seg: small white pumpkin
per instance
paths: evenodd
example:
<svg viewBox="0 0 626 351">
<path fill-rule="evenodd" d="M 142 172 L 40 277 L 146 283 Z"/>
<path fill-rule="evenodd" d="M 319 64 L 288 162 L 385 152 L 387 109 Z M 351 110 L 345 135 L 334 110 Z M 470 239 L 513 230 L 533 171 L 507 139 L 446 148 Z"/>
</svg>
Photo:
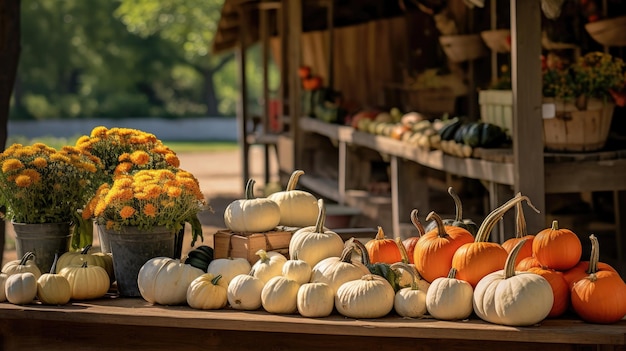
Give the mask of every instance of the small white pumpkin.
<svg viewBox="0 0 626 351">
<path fill-rule="evenodd" d="M 211 273 L 205 273 L 193 280 L 188 287 L 186 296 L 188 305 L 192 308 L 206 310 L 220 309 L 227 305 L 227 291 L 228 285 L 221 280 L 223 279 L 221 275 L 216 276 Z"/>
<path fill-rule="evenodd" d="M 66 277 L 57 273 L 57 266 L 59 258 L 59 254 L 56 254 L 49 273 L 45 273 L 40 276 L 37 281 L 37 297 L 43 304 L 54 305 L 63 305 L 69 302 L 72 293 L 70 284 Z"/>
<path fill-rule="evenodd" d="M 294 280 L 299 284 L 308 283 L 310 280 L 312 268 L 307 262 L 299 259 L 296 252 L 292 257 L 292 259 L 287 260 L 284 264 L 282 268 L 282 275 L 287 278 Z"/>
<path fill-rule="evenodd" d="M 153 304 L 170 305 L 186 304 L 187 290 L 192 281 L 203 274 L 203 271 L 190 265 L 185 264 L 180 260 L 167 257 L 156 257 L 147 261 L 141 268 L 138 274 L 138 286 L 141 296 L 147 301 Z"/>
<path fill-rule="evenodd" d="M 303 316 L 312 318 L 329 316 L 332 312 L 334 307 L 334 293 L 331 287 L 325 283 L 307 283 L 301 285 L 298 291 L 297 298 L 297 308 L 299 313 Z"/>
<path fill-rule="evenodd" d="M 8 301 L 13 304 L 30 304 L 36 296 L 37 292 L 37 277 L 31 272 L 25 272 L 23 273 L 16 273 L 9 276 L 5 283 L 5 294 Z"/>
<path fill-rule="evenodd" d="M 529 326 L 540 322 L 546 318 L 551 310 L 554 298 L 551 286 L 545 278 L 537 274 L 528 272 L 515 272 L 515 261 L 519 251 L 527 239 L 523 239 L 518 243 L 508 256 L 504 270 L 497 271 L 487 275 L 480 280 L 474 289 L 473 302 L 474 311 L 479 318 L 491 323 L 512 326 Z"/>
<path fill-rule="evenodd" d="M 473 287 L 467 282 L 456 278 L 456 269 L 452 267 L 447 277 L 440 277 L 435 279 L 431 284 L 426 295 L 426 306 L 429 314 L 435 318 L 441 320 L 462 320 L 468 318 L 473 311 Z"/>
<path fill-rule="evenodd" d="M 245 199 L 239 199 L 230 203 L 225 210 L 224 215 L 224 221 L 227 228 L 234 232 L 251 233 L 265 232 L 273 229 L 280 223 L 280 208 L 276 202 L 267 198 L 255 198 L 253 189 L 255 182 L 253 179 L 249 179 L 246 186 L 245 193 Z"/>
<path fill-rule="evenodd" d="M 396 263 L 391 265 L 391 268 L 401 267 L 413 277 L 413 282 L 410 287 L 406 287 L 402 288 L 395 293 L 394 302 L 394 309 L 400 316 L 413 318 L 422 317 L 427 312 L 426 303 L 426 291 L 421 290 L 419 289 L 417 276 L 413 273 L 413 269 L 404 263 Z"/>
<path fill-rule="evenodd" d="M 264 286 L 264 282 L 250 274 L 241 274 L 233 278 L 229 284 L 227 290 L 227 297 L 229 305 L 234 309 L 241 310 L 257 310 L 262 306 L 261 293 Z"/>
<path fill-rule="evenodd" d="M 321 261 L 313 267 L 311 277 L 311 282 L 316 283 L 325 283 L 329 285 L 335 295 L 342 284 L 349 281 L 359 279 L 363 276 L 370 273 L 368 268 L 358 260 L 352 258 L 355 247 L 353 240 L 356 240 L 352 238 L 346 241 L 346 245 L 340 257 L 330 257 Z"/>
<path fill-rule="evenodd" d="M 297 311 L 297 295 L 300 285 L 294 280 L 281 276 L 275 276 L 268 281 L 264 286 L 261 293 L 262 306 L 267 312 L 277 314 L 291 314 Z"/>
<path fill-rule="evenodd" d="M 401 253 L 403 265 L 398 265 L 394 267 L 395 270 L 398 275 L 398 285 L 400 288 L 411 287 L 416 280 L 417 284 L 417 288 L 423 292 L 427 292 L 429 287 L 430 287 L 430 283 L 421 277 L 414 264 L 409 263 L 409 259 L 408 254 L 404 245 L 401 238 L 396 238 L 396 243 Z M 419 219 L 417 219 L 417 210 L 412 210 L 415 212 L 415 216 L 412 212 L 412 219 L 414 215 L 415 217 L 414 222 L 419 223 Z"/>
<path fill-rule="evenodd" d="M 316 197 L 310 193 L 302 190 L 296 190 L 296 186 L 299 179 L 305 172 L 301 170 L 296 170 L 291 175 L 285 190 L 274 193 L 268 196 L 268 199 L 275 201 L 280 206 L 280 220 L 279 225 L 291 227 L 302 227 L 315 225 L 318 214 L 318 207 Z"/>
<path fill-rule="evenodd" d="M 279 253 L 274 251 L 270 251 L 268 252 L 262 249 L 255 253 L 260 257 L 251 268 L 252 275 L 260 279 L 265 284 L 268 280 L 274 277 L 282 275 L 282 268 L 286 261 L 287 261 L 286 257 Z"/>
<path fill-rule="evenodd" d="M 2 272 L 11 275 L 16 273 L 20 273 L 29 272 L 33 273 L 37 279 L 41 276 L 41 272 L 35 262 L 35 255 L 31 252 L 26 252 L 21 259 L 7 262 L 2 268 Z"/>
<path fill-rule="evenodd" d="M 6 300 L 5 285 L 6 281 L 9 276 L 9 275 L 3 272 L 0 272 L 0 302 L 5 302 Z"/>
<path fill-rule="evenodd" d="M 326 216 L 326 212 L 323 199 L 317 200 L 318 213 L 317 220 L 314 226 L 310 226 L 298 229 L 292 236 L 289 245 L 289 253 L 298 252 L 298 258 L 307 262 L 312 267 L 322 260 L 329 257 L 337 257 L 341 255 L 345 243 L 337 233 L 324 227 Z"/>
<path fill-rule="evenodd" d="M 251 265 L 246 258 L 235 258 L 229 257 L 227 258 L 220 258 L 212 260 L 209 264 L 207 269 L 207 273 L 211 273 L 216 276 L 219 275 L 223 276 L 220 281 L 226 283 L 226 287 L 234 277 L 241 274 L 247 274 L 251 269 Z"/>
<path fill-rule="evenodd" d="M 77 300 L 86 300 L 99 298 L 104 296 L 108 291 L 111 284 L 109 276 L 105 269 L 96 265 L 90 265 L 85 260 L 80 266 L 78 265 L 67 266 L 60 270 L 59 274 L 65 277 L 70 284 L 71 294 L 71 298 Z"/>
<path fill-rule="evenodd" d="M 380 318 L 386 316 L 393 309 L 395 293 L 393 288 L 389 282 L 384 278 L 373 274 L 367 274 L 356 280 L 348 281 L 340 286 L 335 296 L 335 306 L 337 310 L 341 315 L 352 318 Z"/>
</svg>

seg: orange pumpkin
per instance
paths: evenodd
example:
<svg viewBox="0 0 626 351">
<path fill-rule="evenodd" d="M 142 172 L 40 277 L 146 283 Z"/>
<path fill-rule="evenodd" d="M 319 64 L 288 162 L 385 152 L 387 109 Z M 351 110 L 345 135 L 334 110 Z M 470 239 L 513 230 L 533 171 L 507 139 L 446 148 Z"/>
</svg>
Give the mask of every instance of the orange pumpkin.
<svg viewBox="0 0 626 351">
<path fill-rule="evenodd" d="M 535 267 L 540 267 L 542 266 L 540 262 L 533 256 L 531 256 L 523 259 L 517 264 L 515 269 L 518 271 L 527 271 L 532 268 Z"/>
<path fill-rule="evenodd" d="M 576 234 L 568 229 L 562 229 L 558 227 L 558 221 L 554 220 L 551 227 L 538 232 L 533 241 L 532 248 L 533 254 L 542 265 L 553 269 L 562 271 L 570 269 L 576 265 L 580 260 L 582 252 L 582 245 L 580 240 Z"/>
<path fill-rule="evenodd" d="M 509 209 L 524 200 L 530 203 L 529 197 L 518 195 L 493 211 L 484 219 L 479 228 L 474 242 L 465 244 L 458 249 L 455 253 L 452 260 L 452 267 L 457 270 L 456 278 L 466 281 L 475 287 L 482 278 L 488 274 L 504 268 L 505 263 L 509 254 L 500 244 L 488 241 L 491 232 L 497 223 Z"/>
<path fill-rule="evenodd" d="M 311 73 L 311 67 L 307 66 L 300 66 L 298 70 L 298 76 L 303 80 L 309 77 Z"/>
<path fill-rule="evenodd" d="M 597 238 L 592 234 L 590 238 L 592 242 L 592 252 L 589 264 L 588 275 L 573 284 L 571 290 L 571 301 L 573 310 L 586 322 L 595 323 L 601 323 L 605 324 L 619 322 L 626 314 L 626 285 L 618 273 L 613 270 L 608 269 L 604 270 L 598 267 L 599 255 L 599 244 Z"/>
<path fill-rule="evenodd" d="M 545 267 L 533 267 L 528 270 L 528 272 L 537 274 L 545 278 L 551 286 L 554 297 L 553 305 L 548 317 L 558 317 L 565 313 L 570 305 L 570 290 L 562 272 Z"/>
<path fill-rule="evenodd" d="M 431 282 L 435 279 L 441 277 L 447 277 L 449 272 L 452 267 L 452 258 L 457 249 L 463 245 L 474 241 L 474 238 L 469 231 L 460 227 L 452 226 L 444 226 L 443 222 L 440 216 L 433 211 L 429 213 L 426 220 L 435 220 L 437 224 L 436 228 L 424 234 L 416 244 L 414 252 L 414 264 L 419 273 L 426 281 Z"/>
<path fill-rule="evenodd" d="M 376 237 L 365 244 L 371 263 L 386 263 L 390 264 L 402 261 L 402 256 L 399 248 L 396 242 L 392 239 L 386 238 L 383 229 L 379 225 Z"/>
<path fill-rule="evenodd" d="M 505 241 L 502 246 L 509 254 L 515 246 L 522 240 L 526 240 L 524 246 L 520 250 L 516 259 L 515 266 L 517 267 L 521 261 L 525 258 L 532 256 L 532 242 L 534 238 L 534 235 L 529 235 L 527 232 L 526 223 L 521 202 L 516 204 L 516 236 Z"/>
<path fill-rule="evenodd" d="M 418 209 L 413 209 L 411 213 L 411 221 L 418 231 L 418 235 L 410 237 L 402 241 L 402 243 L 406 251 L 409 263 L 414 264 L 414 252 L 415 246 L 421 237 L 424 235 L 425 231 L 418 217 Z"/>
</svg>

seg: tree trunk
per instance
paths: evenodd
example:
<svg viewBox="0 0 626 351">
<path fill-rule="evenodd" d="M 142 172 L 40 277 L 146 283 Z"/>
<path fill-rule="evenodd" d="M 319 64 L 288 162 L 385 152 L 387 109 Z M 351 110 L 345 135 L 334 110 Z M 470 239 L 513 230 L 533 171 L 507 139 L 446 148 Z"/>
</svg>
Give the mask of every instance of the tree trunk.
<svg viewBox="0 0 626 351">
<path fill-rule="evenodd" d="M 204 92 L 205 102 L 207 106 L 207 115 L 212 117 L 215 116 L 219 116 L 218 103 L 215 90 L 215 86 L 213 80 L 213 76 L 215 71 L 211 69 L 202 70 L 202 74 L 204 79 Z"/>
<path fill-rule="evenodd" d="M 20 14 L 21 0 L 0 1 L 0 128 L 0 145 L 3 151 L 6 146 L 7 137 L 8 121 L 11 94 L 15 81 L 20 50 Z M 0 224 L 0 252 L 4 253 L 5 231 L 5 224 L 3 220 Z"/>
</svg>

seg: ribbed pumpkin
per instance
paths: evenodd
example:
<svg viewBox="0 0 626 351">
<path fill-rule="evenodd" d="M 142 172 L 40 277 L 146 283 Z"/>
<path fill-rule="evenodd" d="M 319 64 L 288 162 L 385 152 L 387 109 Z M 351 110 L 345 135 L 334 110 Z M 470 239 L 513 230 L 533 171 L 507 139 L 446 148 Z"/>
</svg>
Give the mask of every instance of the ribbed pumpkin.
<svg viewBox="0 0 626 351">
<path fill-rule="evenodd" d="M 35 257 L 34 253 L 30 252 L 26 252 L 19 260 L 15 260 L 7 262 L 2 268 L 2 272 L 3 272 L 9 275 L 19 273 L 32 272 L 37 280 L 42 274 L 35 262 Z"/>
<path fill-rule="evenodd" d="M 409 263 L 414 264 L 414 252 L 415 246 L 421 237 L 425 234 L 425 230 L 419 219 L 418 214 L 418 209 L 413 209 L 410 215 L 411 221 L 418 231 L 418 235 L 410 237 L 402 241 L 402 243 L 405 248 L 407 255 Z"/>
<path fill-rule="evenodd" d="M 589 275 L 590 264 L 590 260 L 585 261 L 581 261 L 572 268 L 563 272 L 563 276 L 570 290 L 574 283 L 585 277 Z M 597 269 L 603 271 L 613 271 L 617 273 L 617 270 L 609 264 L 602 262 L 597 262 Z M 598 246 L 594 247 L 593 240 L 591 240 L 591 250 L 590 259 L 596 254 L 593 250 L 598 250 Z"/>
<path fill-rule="evenodd" d="M 429 213 L 426 220 L 435 220 L 438 227 L 424 234 L 415 247 L 414 256 L 414 264 L 419 274 L 426 280 L 430 282 L 437 278 L 447 276 L 449 271 L 452 266 L 452 258 L 457 249 L 463 245 L 474 241 L 474 237 L 466 230 L 460 227 L 452 226 L 444 226 L 440 217 L 434 211 Z"/>
<path fill-rule="evenodd" d="M 280 208 L 276 202 L 266 198 L 254 198 L 254 190 L 255 179 L 249 179 L 246 185 L 245 192 L 245 199 L 239 199 L 232 202 L 228 205 L 224 212 L 224 222 L 227 228 L 234 232 L 251 233 L 268 231 L 273 229 L 280 223 Z"/>
<path fill-rule="evenodd" d="M 532 248 L 533 254 L 542 265 L 553 269 L 562 271 L 567 270 L 573 267 L 580 261 L 582 252 L 582 245 L 580 240 L 576 234 L 569 229 L 559 228 L 557 220 L 554 220 L 551 227 L 541 231 L 534 237 Z"/>
<path fill-rule="evenodd" d="M 527 233 L 527 230 L 525 218 L 523 210 L 522 203 L 520 202 L 516 204 L 516 234 L 514 238 L 511 238 L 502 243 L 502 247 L 509 253 L 510 253 L 517 243 L 525 239 L 525 245 L 521 249 L 518 255 L 515 263 L 516 268 L 522 259 L 532 256 L 532 243 L 534 236 Z"/>
<path fill-rule="evenodd" d="M 447 277 L 441 277 L 434 280 L 428 290 L 426 297 L 426 303 L 427 309 L 430 315 L 437 319 L 444 320 L 461 320 L 469 317 L 473 311 L 473 288 L 468 282 L 456 278 L 456 270 L 452 267 Z"/>
<path fill-rule="evenodd" d="M 43 304 L 54 305 L 63 305 L 70 301 L 71 295 L 71 287 L 69 281 L 63 276 L 57 273 L 57 264 L 59 259 L 59 255 L 55 253 L 55 257 L 49 273 L 45 273 L 40 276 L 37 281 L 37 297 Z"/>
<path fill-rule="evenodd" d="M 485 276 L 490 273 L 503 269 L 509 253 L 498 243 L 488 241 L 490 233 L 497 223 L 509 209 L 524 200 L 529 201 L 528 197 L 519 195 L 508 201 L 504 204 L 491 212 L 483 221 L 476 235 L 474 242 L 465 244 L 458 248 L 452 259 L 452 267 L 457 270 L 456 278 L 469 282 L 474 287 Z"/>
<path fill-rule="evenodd" d="M 535 267 L 542 267 L 542 265 L 534 256 L 530 256 L 523 259 L 516 265 L 516 270 L 521 271 L 527 271 L 532 268 Z"/>
<path fill-rule="evenodd" d="M 280 208 L 280 220 L 279 225 L 294 227 L 300 227 L 311 226 L 315 224 L 318 214 L 318 206 L 316 197 L 310 193 L 305 191 L 296 189 L 297 183 L 299 179 L 305 172 L 301 170 L 296 170 L 291 175 L 285 190 L 271 194 L 267 198 L 276 202 Z"/>
<path fill-rule="evenodd" d="M 82 263 L 86 261 L 90 265 L 96 265 L 105 269 L 109 275 L 110 280 L 114 282 L 114 277 L 112 256 L 102 253 L 89 253 L 93 245 L 86 245 L 81 251 L 75 252 L 68 252 L 64 253 L 59 257 L 57 265 L 57 271 L 61 270 L 65 267 L 73 265 L 82 265 Z"/>
<path fill-rule="evenodd" d="M 86 262 L 84 262 L 79 266 L 68 266 L 59 271 L 59 274 L 65 277 L 69 283 L 71 288 L 71 299 L 78 300 L 87 300 L 101 298 L 107 293 L 111 284 L 108 274 L 104 268 L 96 265 L 90 265 Z"/>
<path fill-rule="evenodd" d="M 626 285 L 618 273 L 611 269 L 602 269 L 598 267 L 599 257 L 599 244 L 597 238 L 593 235 L 591 235 L 592 246 L 591 257 L 589 262 L 588 275 L 581 279 L 573 283 L 571 290 L 571 300 L 574 311 L 584 320 L 591 323 L 614 323 L 622 319 L 626 314 Z"/>
<path fill-rule="evenodd" d="M 570 305 L 570 289 L 564 277 L 562 272 L 545 267 L 532 267 L 526 272 L 537 274 L 545 278 L 551 286 L 554 297 L 553 305 L 548 317 L 552 318 L 560 316 L 565 313 Z"/>
<path fill-rule="evenodd" d="M 368 269 L 359 259 L 353 259 L 353 253 L 356 249 L 355 239 L 353 238 L 346 241 L 344 249 L 340 257 L 330 257 L 321 261 L 313 267 L 310 282 L 315 283 L 327 283 L 332 289 L 335 295 L 338 288 L 344 283 L 351 280 L 360 279 L 363 275 L 370 274 Z"/>
<path fill-rule="evenodd" d="M 374 239 L 368 241 L 365 244 L 371 262 L 376 263 L 384 263 L 391 264 L 402 261 L 402 256 L 397 244 L 394 240 L 386 237 L 381 226 L 378 226 L 378 232 Z"/>
</svg>

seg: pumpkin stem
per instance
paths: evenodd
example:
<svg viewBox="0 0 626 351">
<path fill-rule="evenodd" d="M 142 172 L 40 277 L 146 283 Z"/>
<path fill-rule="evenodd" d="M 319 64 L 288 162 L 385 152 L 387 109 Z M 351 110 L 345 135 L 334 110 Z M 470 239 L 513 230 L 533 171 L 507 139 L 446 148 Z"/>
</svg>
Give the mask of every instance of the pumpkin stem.
<svg viewBox="0 0 626 351">
<path fill-rule="evenodd" d="M 56 255 L 55 256 L 49 273 L 52 274 L 56 274 L 56 270 L 57 262 L 59 258 L 59 256 L 58 252 L 54 254 Z"/>
<path fill-rule="evenodd" d="M 33 252 L 26 252 L 22 257 L 19 263 L 19 265 L 26 265 L 27 261 L 35 258 L 35 256 Z"/>
<path fill-rule="evenodd" d="M 374 240 L 385 240 L 386 238 L 383 230 L 381 226 L 378 226 L 378 231 L 376 235 Z"/>
<path fill-rule="evenodd" d="M 358 240 L 354 239 L 354 245 L 358 248 L 361 253 L 361 260 L 363 264 L 368 268 L 371 263 L 371 262 L 369 254 L 365 245 Z"/>
<path fill-rule="evenodd" d="M 397 262 L 390 265 L 390 269 L 398 271 L 398 268 L 401 268 L 406 271 L 411 275 L 411 289 L 414 290 L 419 290 L 418 285 L 418 278 L 413 267 L 412 268 L 409 264 L 402 262 Z M 400 272 L 397 273 L 400 274 Z"/>
<path fill-rule="evenodd" d="M 317 204 L 318 202 L 318 208 L 319 208 L 317 220 L 316 219 L 315 232 L 318 233 L 324 233 L 324 228 L 326 216 L 326 210 L 325 205 L 323 199 L 319 198 Z"/>
<path fill-rule="evenodd" d="M 410 260 L 409 259 L 408 254 L 404 245 L 402 242 L 401 237 L 400 239 L 399 237 L 395 239 L 395 242 L 398 247 L 399 250 L 402 258 L 402 263 L 407 264 L 409 264 Z"/>
<path fill-rule="evenodd" d="M 517 238 L 521 238 L 527 235 L 527 231 L 525 218 L 523 210 L 522 203 L 520 202 L 516 204 L 516 236 Z M 522 193 L 518 193 L 519 196 Z"/>
<path fill-rule="evenodd" d="M 262 263 L 266 263 L 269 259 L 268 255 L 266 251 L 262 249 L 259 249 L 255 254 L 259 256 Z"/>
<path fill-rule="evenodd" d="M 350 239 L 346 241 L 344 248 L 340 257 L 340 261 L 346 263 L 352 263 L 352 255 L 355 248 L 355 246 L 354 242 L 357 241 L 353 238 L 350 238 Z"/>
<path fill-rule="evenodd" d="M 479 228 L 475 238 L 475 242 L 486 242 L 488 239 L 491 232 L 495 226 L 498 220 L 502 218 L 507 211 L 518 203 L 522 201 L 526 201 L 528 205 L 532 208 L 537 212 L 540 212 L 532 204 L 527 196 L 518 193 L 515 197 L 511 199 L 504 204 L 494 210 L 484 219 Z"/>
<path fill-rule="evenodd" d="M 456 278 L 457 270 L 456 268 L 452 267 L 449 272 L 447 276 L 447 278 L 451 279 L 455 279 Z"/>
<path fill-rule="evenodd" d="M 434 211 L 431 211 L 426 218 L 427 221 L 432 220 L 430 219 L 434 220 L 437 226 L 438 236 L 442 238 L 444 238 L 448 236 L 448 234 L 445 229 L 445 227 L 443 221 L 439 215 Z"/>
<path fill-rule="evenodd" d="M 88 265 L 87 261 L 83 261 L 82 266 L 81 264 L 81 268 L 87 268 L 88 266 Z"/>
<path fill-rule="evenodd" d="M 254 199 L 254 190 L 255 180 L 251 178 L 251 179 L 248 180 L 245 189 L 245 199 L 250 200 Z"/>
<path fill-rule="evenodd" d="M 295 170 L 291 175 L 288 182 L 286 189 L 286 191 L 291 191 L 295 189 L 299 179 L 304 173 L 304 171 L 300 170 Z"/>
<path fill-rule="evenodd" d="M 85 246 L 80 253 L 80 254 L 84 255 L 88 254 L 88 253 L 92 246 L 93 245 L 89 244 Z"/>
<path fill-rule="evenodd" d="M 593 233 L 589 237 L 591 241 L 591 254 L 588 268 L 586 272 L 588 275 L 594 274 L 598 271 L 599 255 L 599 242 L 597 238 Z"/>
<path fill-rule="evenodd" d="M 504 269 L 505 271 L 505 275 L 504 279 L 507 279 L 512 277 L 515 276 L 515 263 L 520 250 L 528 239 L 521 239 L 515 246 L 509 254 L 505 263 Z"/>
<path fill-rule="evenodd" d="M 218 285 L 219 280 L 222 278 L 222 275 L 220 274 L 218 275 L 211 280 L 211 283 L 214 285 Z"/>
<path fill-rule="evenodd" d="M 553 220 L 551 228 L 551 230 L 555 231 L 559 230 L 558 220 Z"/>
<path fill-rule="evenodd" d="M 425 230 L 422 224 L 419 219 L 418 214 L 418 210 L 414 208 L 411 212 L 410 217 L 412 224 L 417 228 L 419 236 L 420 237 L 425 234 Z"/>
<path fill-rule="evenodd" d="M 462 222 L 463 214 L 462 203 L 459 197 L 453 189 L 452 187 L 449 187 L 448 190 L 449 195 L 453 198 L 455 205 L 455 221 L 460 222 Z"/>
</svg>

